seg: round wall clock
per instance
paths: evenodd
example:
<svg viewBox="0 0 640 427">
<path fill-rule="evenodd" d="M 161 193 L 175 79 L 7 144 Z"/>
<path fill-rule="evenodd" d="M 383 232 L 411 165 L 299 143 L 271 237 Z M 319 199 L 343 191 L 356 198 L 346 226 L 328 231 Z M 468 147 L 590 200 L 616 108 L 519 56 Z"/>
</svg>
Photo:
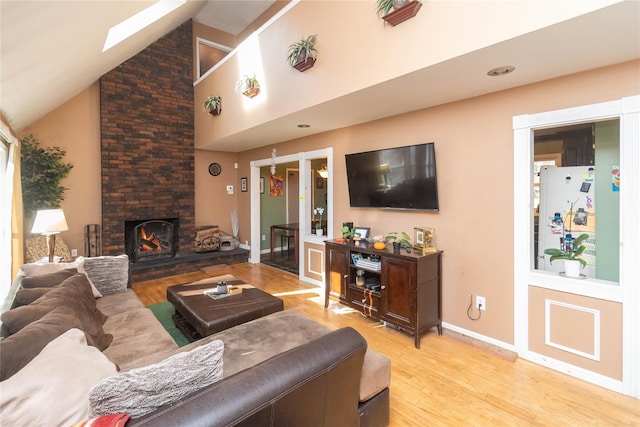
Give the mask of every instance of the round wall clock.
<svg viewBox="0 0 640 427">
<path fill-rule="evenodd" d="M 211 163 L 208 170 L 211 175 L 214 176 L 218 176 L 221 172 L 221 166 L 217 163 Z"/>
</svg>

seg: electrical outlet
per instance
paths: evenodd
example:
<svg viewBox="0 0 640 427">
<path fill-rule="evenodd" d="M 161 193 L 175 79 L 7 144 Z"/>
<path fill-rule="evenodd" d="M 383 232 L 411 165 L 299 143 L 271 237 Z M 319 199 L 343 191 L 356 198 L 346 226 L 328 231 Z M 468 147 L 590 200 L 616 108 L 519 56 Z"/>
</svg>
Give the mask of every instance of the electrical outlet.
<svg viewBox="0 0 640 427">
<path fill-rule="evenodd" d="M 485 297 L 481 296 L 476 296 L 475 301 L 475 307 L 480 310 L 486 310 L 486 301 Z"/>
<path fill-rule="evenodd" d="M 262 241 L 265 241 L 266 240 L 266 236 L 264 235 L 260 236 L 262 237 Z"/>
<path fill-rule="evenodd" d="M 77 249 L 71 249 L 71 256 L 73 257 L 77 257 L 78 255 Z"/>
</svg>

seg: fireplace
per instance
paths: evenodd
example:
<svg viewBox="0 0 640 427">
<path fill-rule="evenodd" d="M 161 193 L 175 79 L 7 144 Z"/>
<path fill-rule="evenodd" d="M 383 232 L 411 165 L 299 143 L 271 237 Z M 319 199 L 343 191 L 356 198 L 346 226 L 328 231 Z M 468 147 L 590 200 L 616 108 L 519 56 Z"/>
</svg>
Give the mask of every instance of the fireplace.
<svg viewBox="0 0 640 427">
<path fill-rule="evenodd" d="M 159 219 L 133 220 L 125 221 L 125 250 L 131 261 L 132 262 L 142 262 L 166 258 L 173 258 L 178 252 L 178 239 L 177 241 L 179 221 L 178 218 L 163 218 Z"/>
</svg>

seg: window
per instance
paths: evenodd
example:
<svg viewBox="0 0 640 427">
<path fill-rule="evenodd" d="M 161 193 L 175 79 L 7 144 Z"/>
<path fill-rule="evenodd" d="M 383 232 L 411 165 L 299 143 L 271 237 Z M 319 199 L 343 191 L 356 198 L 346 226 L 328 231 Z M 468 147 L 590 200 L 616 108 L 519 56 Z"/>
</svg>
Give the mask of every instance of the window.
<svg viewBox="0 0 640 427">
<path fill-rule="evenodd" d="M 585 233 L 589 236 L 583 244 L 586 248 L 581 258 L 587 262 L 581 273 L 586 277 L 615 282 L 619 281 L 620 175 L 620 123 L 619 119 L 534 130 L 534 179 L 533 184 L 534 218 L 534 268 L 545 271 L 562 272 L 564 268 L 560 259 L 550 264 L 549 257 L 543 251 L 548 248 L 561 248 L 580 235 Z"/>
<path fill-rule="evenodd" d="M 198 78 L 202 77 L 209 70 L 223 59 L 232 49 L 228 47 L 206 40 L 201 38 L 197 38 L 197 56 Z"/>
</svg>

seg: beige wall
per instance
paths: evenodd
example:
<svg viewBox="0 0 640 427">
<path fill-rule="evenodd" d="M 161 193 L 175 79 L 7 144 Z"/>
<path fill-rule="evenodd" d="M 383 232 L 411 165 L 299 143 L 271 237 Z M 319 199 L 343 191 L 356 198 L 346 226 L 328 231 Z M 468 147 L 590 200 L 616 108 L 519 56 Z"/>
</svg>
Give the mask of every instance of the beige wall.
<svg viewBox="0 0 640 427">
<path fill-rule="evenodd" d="M 224 112 L 213 120 L 205 115 L 195 115 L 196 147 L 213 149 L 227 137 L 266 122 L 361 90 L 462 56 L 582 14 L 603 6 L 608 2 L 485 2 L 426 1 L 416 17 L 403 22 L 398 30 L 375 18 L 375 4 L 371 1 L 317 1 L 303 0 L 282 15 L 275 25 L 271 25 L 254 38 L 249 38 L 240 50 L 195 87 L 195 104 L 200 105 L 209 96 L 222 96 Z M 299 73 L 286 62 L 288 45 L 311 34 L 318 34 L 318 60 L 310 73 Z M 260 80 L 261 94 L 249 102 L 235 91 L 235 84 L 242 74 L 255 74 Z M 514 52 L 515 60 L 521 52 Z"/>
<path fill-rule="evenodd" d="M 68 188 L 64 195 L 64 200 L 61 204 L 70 230 L 60 234 L 69 247 L 78 249 L 78 255 L 84 255 L 84 226 L 88 224 L 101 224 L 101 171 L 100 148 L 99 99 L 99 85 L 96 83 L 47 115 L 25 128 L 18 135 L 20 139 L 31 133 L 38 138 L 43 146 L 57 146 L 67 151 L 64 160 L 74 165 L 67 178 L 62 181 L 62 185 Z"/>
<path fill-rule="evenodd" d="M 195 150 L 195 220 L 196 226 L 209 225 L 218 225 L 220 229 L 230 234 L 232 233 L 231 220 L 231 212 L 236 208 L 238 195 L 240 191 L 240 178 L 237 171 L 234 167 L 237 155 L 232 153 Z M 211 176 L 208 171 L 209 164 L 213 162 L 220 163 L 222 171 L 218 176 Z M 248 228 L 240 228 L 240 234 L 241 242 L 249 238 Z M 234 192 L 231 196 L 226 190 L 226 185 L 234 185 Z"/>
<path fill-rule="evenodd" d="M 334 231 L 345 221 L 371 227 L 373 235 L 405 230 L 412 235 L 413 227 L 436 227 L 435 245 L 443 251 L 443 317 L 446 322 L 510 344 L 514 343 L 513 268 L 513 116 L 595 103 L 640 93 L 639 79 L 640 61 L 626 63 L 436 107 L 275 145 L 278 156 L 334 146 Z M 407 145 L 435 141 L 441 212 L 433 213 L 349 208 L 344 154 L 392 146 Z M 239 153 L 240 174 L 247 177 L 250 160 L 270 159 L 272 146 Z M 486 296 L 487 308 L 479 321 L 470 320 L 466 313 L 472 294 Z M 243 228 L 249 227 L 249 195 L 243 192 L 238 198 Z"/>
<path fill-rule="evenodd" d="M 334 146 L 334 228 L 346 220 L 371 227 L 374 234 L 397 230 L 412 231 L 413 226 L 427 226 L 436 228 L 436 245 L 443 250 L 443 301 L 444 321 L 507 343 L 513 343 L 513 242 L 512 238 L 513 220 L 513 145 L 512 116 L 539 112 L 605 101 L 640 93 L 638 79 L 640 60 L 458 102 L 283 143 L 276 146 L 278 155 Z M 349 208 L 343 154 L 388 146 L 414 144 L 428 141 L 436 142 L 440 199 L 440 213 L 400 212 Z M 83 225 L 100 222 L 100 177 L 98 89 L 96 84 L 26 129 L 19 137 L 29 132 L 36 134 L 46 145 L 57 145 L 67 150 L 67 160 L 75 165 L 64 185 L 68 187 L 63 204 L 71 229 L 62 235 L 71 247 L 76 247 L 83 253 Z M 271 157 L 272 146 L 237 154 L 196 151 L 196 225 L 215 223 L 230 232 L 230 212 L 237 203 L 241 221 L 241 241 L 247 240 L 250 221 L 249 193 L 239 193 L 240 177 L 249 176 L 249 161 Z M 466 311 L 471 293 L 487 297 L 487 308 L 479 322 L 467 318 Z M 221 163 L 224 174 L 211 178 L 206 169 L 212 160 Z M 230 197 L 224 190 L 227 184 L 234 184 L 236 194 Z M 236 161 L 239 169 L 232 169 Z"/>
</svg>

